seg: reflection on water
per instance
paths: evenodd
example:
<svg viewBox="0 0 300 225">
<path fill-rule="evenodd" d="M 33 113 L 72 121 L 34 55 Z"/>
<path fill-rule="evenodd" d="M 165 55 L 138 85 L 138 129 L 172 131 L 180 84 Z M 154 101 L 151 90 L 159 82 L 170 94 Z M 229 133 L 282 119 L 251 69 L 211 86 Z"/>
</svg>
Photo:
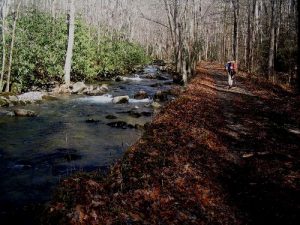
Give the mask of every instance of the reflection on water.
<svg viewBox="0 0 300 225">
<path fill-rule="evenodd" d="M 110 86 L 110 93 L 102 96 L 88 97 L 69 96 L 57 101 L 44 103 L 40 105 L 30 105 L 25 108 L 38 112 L 39 116 L 35 118 L 0 117 L 0 219 L 9 217 L 10 211 L 27 204 L 42 203 L 50 199 L 51 192 L 59 181 L 73 172 L 78 170 L 89 171 L 107 167 L 122 156 L 124 151 L 140 137 L 142 130 L 134 129 L 119 129 L 110 127 L 106 124 L 115 121 L 122 121 L 132 125 L 142 125 L 151 120 L 152 109 L 145 106 L 151 99 L 135 100 L 131 98 L 138 90 L 145 90 L 151 96 L 160 88 L 150 87 L 157 82 L 168 82 L 163 81 L 144 79 L 142 74 L 138 76 L 134 76 L 119 83 L 115 83 Z M 126 94 L 131 97 L 129 104 L 112 104 L 112 97 Z M 143 73 L 155 73 L 158 71 L 153 67 L 147 67 Z M 128 112 L 139 112 L 142 116 L 132 116 Z M 108 115 L 115 116 L 113 121 Z"/>
</svg>

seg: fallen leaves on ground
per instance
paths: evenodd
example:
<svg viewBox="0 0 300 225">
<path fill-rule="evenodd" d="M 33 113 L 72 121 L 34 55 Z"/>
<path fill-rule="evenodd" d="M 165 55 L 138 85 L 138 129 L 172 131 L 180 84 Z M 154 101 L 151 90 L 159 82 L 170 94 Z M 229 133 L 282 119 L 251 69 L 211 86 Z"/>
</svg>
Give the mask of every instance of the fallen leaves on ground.
<svg viewBox="0 0 300 225">
<path fill-rule="evenodd" d="M 293 219 L 299 219 L 297 198 L 291 199 L 294 193 L 299 195 L 299 138 L 290 134 L 288 141 L 279 136 L 285 131 L 274 120 L 273 110 L 279 113 L 275 119 L 282 117 L 299 125 L 299 118 L 295 118 L 293 112 L 298 107 L 296 103 L 286 102 L 283 92 L 263 89 L 243 80 L 256 96 L 252 97 L 246 95 L 221 91 L 215 88 L 217 82 L 226 83 L 226 77 L 221 66 L 213 64 L 205 64 L 198 68 L 198 74 L 178 97 L 167 105 L 163 109 L 145 129 L 143 137 L 127 151 L 123 158 L 113 166 L 107 175 L 98 179 L 83 175 L 75 179 L 68 179 L 62 183 L 47 213 L 46 224 L 177 224 L 257 224 L 260 215 L 265 214 L 267 222 L 286 221 L 287 225 Z M 279 98 L 275 102 L 265 96 L 268 91 Z M 283 206 L 294 210 L 288 212 L 281 210 Z M 239 130 L 242 126 L 246 128 L 237 135 L 233 135 Z M 281 102 L 285 109 L 275 107 Z M 259 108 L 260 102 L 263 102 L 263 107 Z M 259 154 L 259 152 L 268 152 L 268 154 Z M 285 157 L 288 153 L 292 157 Z"/>
</svg>

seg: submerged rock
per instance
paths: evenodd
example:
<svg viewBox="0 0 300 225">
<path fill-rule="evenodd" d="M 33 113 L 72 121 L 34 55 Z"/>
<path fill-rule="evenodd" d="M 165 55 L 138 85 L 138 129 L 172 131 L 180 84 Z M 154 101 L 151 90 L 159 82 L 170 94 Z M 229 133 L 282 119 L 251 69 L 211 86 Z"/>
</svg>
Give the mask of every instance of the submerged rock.
<svg viewBox="0 0 300 225">
<path fill-rule="evenodd" d="M 124 129 L 128 128 L 128 124 L 126 122 L 122 121 L 117 121 L 115 122 L 107 123 L 108 126 L 116 128 L 120 128 Z"/>
<path fill-rule="evenodd" d="M 58 100 L 58 98 L 52 95 L 45 95 L 44 97 L 43 95 L 43 100 L 51 101 Z"/>
<path fill-rule="evenodd" d="M 150 112 L 143 111 L 145 112 L 141 112 L 142 117 L 143 116 L 148 117 L 152 116 L 152 113 Z"/>
<path fill-rule="evenodd" d="M 36 112 L 24 109 L 15 109 L 14 112 L 15 116 L 24 117 L 36 117 L 37 115 L 37 113 Z"/>
<path fill-rule="evenodd" d="M 117 117 L 113 115 L 107 115 L 106 118 L 107 119 L 111 120 L 116 119 L 117 119 Z"/>
<path fill-rule="evenodd" d="M 141 113 L 140 113 L 136 111 L 131 110 L 126 113 L 130 114 L 128 115 L 134 118 L 138 118 L 142 116 Z"/>
<path fill-rule="evenodd" d="M 107 125 L 114 128 L 127 129 L 127 128 L 132 129 L 142 129 L 142 126 L 138 124 L 132 125 L 134 124 L 129 124 L 123 121 L 117 121 L 115 122 L 107 123 Z"/>
<path fill-rule="evenodd" d="M 97 119 L 89 118 L 91 119 L 87 119 L 86 122 L 87 123 L 98 123 L 101 121 L 99 120 L 95 120 Z"/>
<path fill-rule="evenodd" d="M 164 80 L 168 80 L 170 79 L 162 75 L 158 75 L 157 78 L 159 80 L 166 81 Z"/>
<path fill-rule="evenodd" d="M 112 101 L 113 103 L 118 104 L 124 104 L 129 102 L 129 96 L 116 96 L 118 97 L 114 97 Z"/>
</svg>

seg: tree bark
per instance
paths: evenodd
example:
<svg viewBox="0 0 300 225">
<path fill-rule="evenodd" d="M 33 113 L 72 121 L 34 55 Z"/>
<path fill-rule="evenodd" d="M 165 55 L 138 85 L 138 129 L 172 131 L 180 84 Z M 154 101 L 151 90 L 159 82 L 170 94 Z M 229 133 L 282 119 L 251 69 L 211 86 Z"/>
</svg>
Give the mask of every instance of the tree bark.
<svg viewBox="0 0 300 225">
<path fill-rule="evenodd" d="M 3 88 L 3 84 L 5 68 L 6 60 L 6 44 L 5 29 L 6 9 L 6 1 L 4 1 L 2 7 L 2 47 L 2 67 L 1 71 L 0 86 L 0 93 L 2 92 Z"/>
<path fill-rule="evenodd" d="M 9 62 L 8 69 L 7 80 L 6 85 L 5 92 L 9 92 L 10 90 L 11 71 L 13 57 L 13 53 L 15 38 L 15 34 L 17 22 L 19 14 L 19 10 L 21 3 L 20 1 L 17 7 L 17 12 L 16 10 L 13 26 L 12 37 L 10 49 Z"/>
<path fill-rule="evenodd" d="M 68 23 L 68 44 L 66 56 L 64 71 L 65 74 L 64 79 L 66 85 L 70 85 L 70 77 L 72 60 L 74 41 L 75 23 L 75 11 L 74 0 L 69 0 L 69 4 Z"/>
<path fill-rule="evenodd" d="M 275 8 L 276 0 L 270 0 L 271 6 L 271 13 L 270 34 L 269 55 L 268 53 L 268 78 L 269 80 L 272 76 L 274 71 L 274 64 L 275 46 Z"/>
<path fill-rule="evenodd" d="M 296 90 L 299 95 L 300 93 L 300 67 L 299 69 L 300 63 L 300 55 L 298 50 L 297 58 L 296 73 Z M 299 1 L 297 1 L 296 4 L 297 4 L 296 9 L 297 7 L 296 18 L 296 24 L 297 34 L 298 48 L 299 50 L 300 44 L 300 38 L 299 34 L 300 30 L 299 15 L 300 8 Z"/>
<path fill-rule="evenodd" d="M 239 32 L 239 27 L 238 29 L 239 23 L 239 0 L 232 0 L 233 5 L 234 9 L 234 20 L 233 37 L 233 58 L 236 63 L 238 63 L 238 48 L 239 42 L 238 44 Z"/>
</svg>

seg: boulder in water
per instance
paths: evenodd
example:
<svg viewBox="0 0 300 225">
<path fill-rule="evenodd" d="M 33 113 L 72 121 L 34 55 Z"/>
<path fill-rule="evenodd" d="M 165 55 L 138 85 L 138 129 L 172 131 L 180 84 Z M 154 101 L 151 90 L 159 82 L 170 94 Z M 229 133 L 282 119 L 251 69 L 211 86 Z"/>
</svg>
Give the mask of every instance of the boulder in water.
<svg viewBox="0 0 300 225">
<path fill-rule="evenodd" d="M 54 87 L 51 91 L 53 94 L 66 94 L 70 93 L 70 90 L 68 85 L 64 84 L 62 85 L 58 85 Z"/>
<path fill-rule="evenodd" d="M 148 74 L 144 76 L 146 77 L 144 78 L 149 79 L 156 79 L 156 75 L 154 74 Z"/>
<path fill-rule="evenodd" d="M 100 90 L 102 90 L 104 92 L 108 92 L 109 90 L 109 88 L 107 84 L 103 84 L 100 86 Z"/>
<path fill-rule="evenodd" d="M 37 115 L 37 113 L 36 112 L 24 109 L 16 109 L 14 110 L 15 116 L 24 117 L 36 117 Z"/>
<path fill-rule="evenodd" d="M 44 99 L 42 98 L 47 94 L 43 92 L 35 91 L 37 92 L 28 92 L 17 96 L 17 97 L 19 101 L 29 102 L 33 103 L 32 102 L 40 101 Z"/>
<path fill-rule="evenodd" d="M 153 98 L 155 101 L 159 101 L 163 102 L 168 100 L 168 95 L 170 94 L 169 91 L 157 91 L 154 96 Z"/>
<path fill-rule="evenodd" d="M 142 90 L 138 91 L 140 92 L 135 93 L 134 98 L 135 99 L 142 100 L 140 99 L 145 99 L 149 97 L 147 93 L 148 92 L 146 92 Z"/>
<path fill-rule="evenodd" d="M 87 87 L 84 83 L 85 82 L 78 82 L 74 84 L 73 83 L 72 89 L 72 93 L 74 94 L 83 93 L 84 91 Z"/>
<path fill-rule="evenodd" d="M 129 102 L 129 96 L 116 96 L 118 97 L 114 97 L 112 101 L 113 103 L 118 104 L 124 104 Z"/>
<path fill-rule="evenodd" d="M 161 108 L 161 105 L 159 103 L 155 102 L 154 101 L 151 105 L 152 108 L 157 109 Z"/>
<path fill-rule="evenodd" d="M 94 96 L 106 94 L 104 93 L 108 92 L 109 88 L 108 90 L 108 85 L 106 84 L 102 84 L 101 86 L 93 87 L 92 85 L 87 88 L 84 92 L 86 94 L 90 96 Z"/>
<path fill-rule="evenodd" d="M 103 91 L 99 89 L 94 89 L 96 90 L 89 91 L 85 93 L 90 96 L 95 96 L 102 95 L 105 93 Z"/>
<path fill-rule="evenodd" d="M 121 76 L 117 76 L 115 79 L 116 82 L 124 81 L 124 78 Z"/>
</svg>

